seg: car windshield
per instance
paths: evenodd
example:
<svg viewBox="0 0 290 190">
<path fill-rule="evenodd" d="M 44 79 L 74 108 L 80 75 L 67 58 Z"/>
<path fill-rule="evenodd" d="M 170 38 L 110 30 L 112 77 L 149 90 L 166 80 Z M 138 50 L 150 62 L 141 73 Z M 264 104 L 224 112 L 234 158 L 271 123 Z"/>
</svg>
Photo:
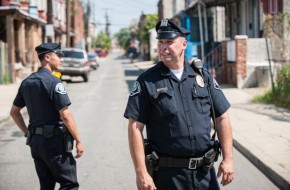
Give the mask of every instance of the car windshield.
<svg viewBox="0 0 290 190">
<path fill-rule="evenodd" d="M 82 52 L 72 51 L 62 51 L 64 55 L 63 57 L 68 57 L 81 59 L 84 58 L 84 54 Z"/>
<path fill-rule="evenodd" d="M 97 56 L 94 54 L 88 54 L 88 58 L 91 59 L 95 58 Z"/>
</svg>

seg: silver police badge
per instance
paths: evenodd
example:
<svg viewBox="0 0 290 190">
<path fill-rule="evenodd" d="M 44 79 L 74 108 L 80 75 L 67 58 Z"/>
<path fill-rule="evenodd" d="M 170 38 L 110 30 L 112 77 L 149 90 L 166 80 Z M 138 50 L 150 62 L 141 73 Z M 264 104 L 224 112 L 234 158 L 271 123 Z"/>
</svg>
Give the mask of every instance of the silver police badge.
<svg viewBox="0 0 290 190">
<path fill-rule="evenodd" d="M 166 19 L 162 19 L 161 22 L 160 26 L 167 26 L 168 24 L 168 20 Z"/>
<path fill-rule="evenodd" d="M 198 85 L 199 86 L 203 88 L 205 85 L 203 78 L 199 75 L 196 76 L 196 81 Z"/>
</svg>

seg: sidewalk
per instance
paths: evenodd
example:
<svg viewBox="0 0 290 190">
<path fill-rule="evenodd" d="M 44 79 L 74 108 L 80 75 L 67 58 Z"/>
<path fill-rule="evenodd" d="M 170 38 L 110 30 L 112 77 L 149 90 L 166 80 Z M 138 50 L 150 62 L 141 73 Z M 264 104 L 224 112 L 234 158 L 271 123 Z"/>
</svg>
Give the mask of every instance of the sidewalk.
<svg viewBox="0 0 290 190">
<path fill-rule="evenodd" d="M 234 147 L 246 157 L 270 179 L 279 187 L 282 189 L 290 189 L 290 111 L 276 107 L 272 105 L 254 104 L 249 101 L 254 97 L 254 96 L 262 94 L 264 90 L 260 88 L 242 89 L 238 89 L 232 86 L 222 86 L 222 90 L 231 104 L 231 108 L 229 110 L 229 115 L 233 129 Z M 139 62 L 133 63 L 136 67 L 142 70 L 146 70 L 154 65 L 150 60 L 145 62 Z"/>
<path fill-rule="evenodd" d="M 0 132 L 3 126 L 4 127 L 8 125 L 13 123 L 9 113 L 14 99 L 17 93 L 18 89 L 18 87 L 21 85 L 17 83 L 13 84 L 3 85 L 0 85 Z M 23 108 L 22 113 L 26 114 L 26 109 L 24 109 Z"/>
<path fill-rule="evenodd" d="M 253 163 L 269 178 L 278 186 L 282 189 L 290 189 L 290 111 L 275 107 L 271 105 L 254 104 L 250 103 L 251 98 L 257 94 L 261 93 L 261 89 L 254 88 L 252 89 L 238 89 L 231 86 L 222 86 L 223 91 L 230 102 L 232 106 L 229 111 L 229 113 L 233 129 L 234 144 L 235 148 L 243 154 Z M 9 115 L 11 106 L 20 84 L 11 84 L 9 85 L 0 85 L 0 136 L 3 131 L 3 129 L 13 123 Z M 145 62 L 135 62 L 134 65 L 141 70 L 146 70 L 154 65 L 150 60 Z M 23 112 L 27 114 L 24 108 Z"/>
</svg>

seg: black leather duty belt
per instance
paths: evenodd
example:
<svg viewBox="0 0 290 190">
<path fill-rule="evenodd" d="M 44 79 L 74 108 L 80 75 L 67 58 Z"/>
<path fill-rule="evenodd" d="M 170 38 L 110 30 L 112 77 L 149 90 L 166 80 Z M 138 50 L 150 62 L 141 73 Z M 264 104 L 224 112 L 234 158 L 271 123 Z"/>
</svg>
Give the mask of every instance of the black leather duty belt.
<svg viewBox="0 0 290 190">
<path fill-rule="evenodd" d="M 195 169 L 204 165 L 204 157 L 196 158 L 182 158 L 164 157 L 160 157 L 159 160 L 159 166 L 168 167 L 178 167 L 191 169 Z"/>
<path fill-rule="evenodd" d="M 32 130 L 32 134 L 43 135 L 44 135 L 44 131 L 43 127 L 35 127 L 33 131 Z M 57 127 L 55 127 L 54 130 L 54 135 L 61 135 L 62 133 L 62 131 Z"/>
</svg>

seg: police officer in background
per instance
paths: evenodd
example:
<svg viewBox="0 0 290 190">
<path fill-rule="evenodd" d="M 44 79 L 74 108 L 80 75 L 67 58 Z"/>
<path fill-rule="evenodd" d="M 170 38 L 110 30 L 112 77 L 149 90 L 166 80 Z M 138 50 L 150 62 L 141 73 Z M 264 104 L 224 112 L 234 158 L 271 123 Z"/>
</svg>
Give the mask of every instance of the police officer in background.
<svg viewBox="0 0 290 190">
<path fill-rule="evenodd" d="M 127 107 L 123 116 L 129 119 L 128 130 L 128 137 L 131 156 L 134 164 L 136 175 L 136 182 L 139 190 L 151 189 L 166 190 L 205 190 L 210 189 L 215 190 L 220 188 L 216 176 L 222 176 L 221 185 L 228 185 L 233 179 L 234 172 L 233 165 L 233 155 L 232 132 L 230 121 L 227 112 L 230 105 L 218 85 L 208 72 L 203 72 L 204 78 L 188 64 L 184 64 L 184 52 L 187 46 L 187 42 L 186 37 L 190 32 L 167 19 L 162 19 L 156 26 L 160 62 L 139 76 L 135 82 L 129 96 Z M 210 137 L 211 125 L 211 111 L 210 94 L 207 86 L 208 84 L 212 94 L 213 107 L 215 111 L 216 121 L 216 128 L 221 147 L 223 159 L 219 167 L 217 175 L 213 167 L 207 167 L 206 159 L 206 155 L 212 155 L 213 151 L 211 151 L 215 141 Z M 143 129 L 146 124 L 147 138 L 154 152 L 156 164 L 154 166 L 153 178 L 148 172 L 146 168 L 143 141 Z M 212 165 L 215 160 L 211 159 Z"/>
<path fill-rule="evenodd" d="M 62 59 L 62 55 L 60 43 L 45 43 L 35 47 L 41 64 L 41 66 L 37 72 L 33 73 L 22 82 L 12 106 L 10 113 L 15 122 L 27 138 L 27 143 L 31 148 L 31 152 L 40 182 L 41 190 L 53 190 L 57 181 L 60 185 L 60 190 L 75 190 L 79 188 L 76 169 L 76 162 L 71 152 L 73 145 L 73 138 L 76 142 L 76 154 L 75 158 L 81 157 L 83 153 L 83 148 L 78 130 L 72 114 L 68 107 L 71 103 L 67 93 L 60 79 L 52 75 L 52 71 L 59 69 Z M 20 111 L 26 105 L 29 116 L 29 124 L 27 128 Z"/>
</svg>

